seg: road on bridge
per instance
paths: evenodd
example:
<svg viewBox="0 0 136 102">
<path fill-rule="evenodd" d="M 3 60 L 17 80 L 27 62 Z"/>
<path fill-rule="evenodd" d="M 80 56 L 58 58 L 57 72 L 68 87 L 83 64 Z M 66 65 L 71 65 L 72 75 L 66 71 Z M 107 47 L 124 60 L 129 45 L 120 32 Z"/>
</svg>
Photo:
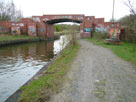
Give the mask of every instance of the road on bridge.
<svg viewBox="0 0 136 102">
<path fill-rule="evenodd" d="M 84 40 L 80 40 L 80 43 L 81 47 L 77 56 L 73 62 L 72 61 L 71 69 L 68 73 L 68 79 L 64 84 L 62 89 L 61 92 L 56 95 L 52 96 L 51 102 L 136 102 L 136 71 L 134 66 L 127 62 L 121 59 L 112 53 L 109 49 L 98 46 L 93 45 L 93 44 Z"/>
</svg>

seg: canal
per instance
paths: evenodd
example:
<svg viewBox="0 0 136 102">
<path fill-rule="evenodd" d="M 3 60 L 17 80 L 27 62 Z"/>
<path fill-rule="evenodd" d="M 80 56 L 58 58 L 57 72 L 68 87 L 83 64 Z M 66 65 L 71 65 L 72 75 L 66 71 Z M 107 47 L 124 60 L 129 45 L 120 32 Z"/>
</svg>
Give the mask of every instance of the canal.
<svg viewBox="0 0 136 102">
<path fill-rule="evenodd" d="M 66 36 L 61 36 L 59 40 L 46 42 L 42 41 L 43 42 L 37 42 L 29 43 L 14 45 L 9 46 L 0 48 L 0 102 L 3 102 L 17 90 L 23 85 L 30 79 L 45 65 L 65 47 L 68 41 Z M 64 41 L 65 39 L 65 43 Z"/>
</svg>

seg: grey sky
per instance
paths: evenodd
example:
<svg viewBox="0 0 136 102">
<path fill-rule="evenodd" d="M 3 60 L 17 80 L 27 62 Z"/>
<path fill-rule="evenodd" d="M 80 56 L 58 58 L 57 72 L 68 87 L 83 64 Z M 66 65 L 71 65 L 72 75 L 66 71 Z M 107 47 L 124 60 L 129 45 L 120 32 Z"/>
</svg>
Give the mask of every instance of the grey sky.
<svg viewBox="0 0 136 102">
<path fill-rule="evenodd" d="M 106 20 L 107 21 L 111 19 L 112 15 L 112 8 L 113 0 L 13 0 L 14 2 L 17 6 L 19 8 L 23 11 L 23 15 L 26 17 L 29 17 L 33 15 L 53 14 L 84 14 L 88 16 L 96 16 L 97 18 L 100 17 L 104 17 Z M 123 3 L 124 0 L 116 0 L 115 7 L 115 19 L 119 19 L 119 18 L 129 14 L 129 10 L 128 9 Z"/>
</svg>

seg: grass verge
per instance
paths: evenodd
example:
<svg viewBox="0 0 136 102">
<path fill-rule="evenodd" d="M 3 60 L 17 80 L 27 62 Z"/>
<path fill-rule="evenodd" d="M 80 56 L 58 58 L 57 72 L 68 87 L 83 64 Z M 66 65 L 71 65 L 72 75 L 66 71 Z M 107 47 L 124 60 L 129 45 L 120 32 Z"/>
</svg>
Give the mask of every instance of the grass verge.
<svg viewBox="0 0 136 102">
<path fill-rule="evenodd" d="M 21 88 L 22 91 L 23 89 L 23 91 L 19 99 L 19 102 L 47 102 L 50 98 L 50 97 L 53 93 L 57 93 L 62 84 L 64 80 L 64 76 L 65 76 L 67 72 L 70 67 L 70 65 L 74 57 L 75 57 L 79 47 L 78 46 L 78 45 L 73 46 L 73 47 L 69 45 L 63 50 L 63 54 L 59 54 L 57 58 L 54 62 L 54 63 L 49 66 L 46 72 L 45 72 L 43 76 L 39 77 L 39 79 L 37 80 L 35 80 L 27 85 Z"/>
<path fill-rule="evenodd" d="M 136 51 L 133 50 L 134 45 L 130 43 L 127 42 L 123 42 L 119 45 L 112 45 L 104 43 L 104 40 L 95 38 L 88 38 L 87 40 L 91 42 L 96 45 L 98 45 L 111 49 L 111 51 L 113 51 L 116 55 L 125 60 L 134 63 L 132 64 L 136 64 Z"/>
<path fill-rule="evenodd" d="M 19 36 L 15 35 L 16 36 L 10 35 L 0 35 L 0 42 L 3 41 L 8 41 L 17 40 L 26 39 L 35 38 L 37 37 L 32 37 L 23 35 Z"/>
</svg>

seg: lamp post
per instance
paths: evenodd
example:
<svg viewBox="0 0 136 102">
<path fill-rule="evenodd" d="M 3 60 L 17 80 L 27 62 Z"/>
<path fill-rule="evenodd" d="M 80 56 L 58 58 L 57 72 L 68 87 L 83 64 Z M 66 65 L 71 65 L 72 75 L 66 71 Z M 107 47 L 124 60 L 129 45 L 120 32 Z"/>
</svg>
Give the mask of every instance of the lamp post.
<svg viewBox="0 0 136 102">
<path fill-rule="evenodd" d="M 115 4 L 115 0 L 113 0 L 113 6 L 112 17 L 112 21 L 114 24 L 114 10 Z"/>
<path fill-rule="evenodd" d="M 115 27 L 114 14 L 115 0 L 113 0 L 113 5 L 112 18 L 112 27 L 113 31 L 112 34 L 112 38 L 108 39 L 105 39 L 105 43 L 119 45 L 120 43 L 120 42 L 119 38 L 114 36 L 115 31 Z"/>
<path fill-rule="evenodd" d="M 113 0 L 113 5 L 112 18 L 112 23 L 113 29 L 112 38 L 114 36 L 115 30 L 114 17 L 114 12 L 115 4 L 115 0 Z"/>
</svg>

